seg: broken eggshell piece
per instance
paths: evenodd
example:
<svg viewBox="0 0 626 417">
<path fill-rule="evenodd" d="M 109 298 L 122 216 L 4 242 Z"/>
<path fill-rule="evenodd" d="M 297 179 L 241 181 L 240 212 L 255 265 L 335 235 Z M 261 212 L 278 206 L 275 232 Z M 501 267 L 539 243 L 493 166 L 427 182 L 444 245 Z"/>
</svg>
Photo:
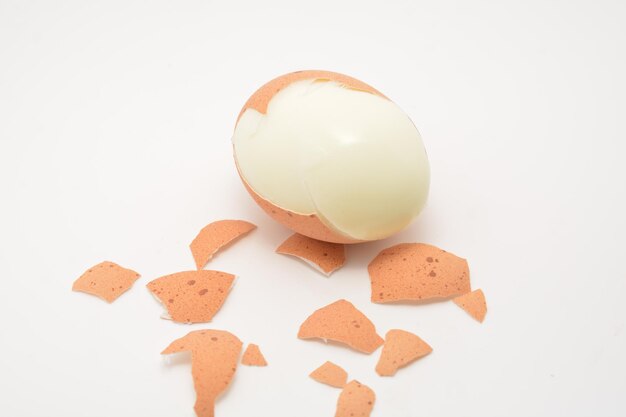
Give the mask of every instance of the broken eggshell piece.
<svg viewBox="0 0 626 417">
<path fill-rule="evenodd" d="M 171 343 L 161 354 L 172 354 L 187 351 L 191 352 L 192 375 L 196 394 L 196 402 L 194 408 L 198 417 L 214 417 L 215 400 L 229 385 L 235 373 L 242 347 L 242 342 L 230 332 L 219 330 L 199 330 L 193 331 Z"/>
<path fill-rule="evenodd" d="M 235 277 L 234 275 L 219 271 L 205 270 L 185 271 L 164 276 L 156 279 L 147 284 L 147 288 L 162 304 L 166 308 L 168 315 L 162 317 L 181 323 L 192 323 L 209 322 L 221 307 L 228 295 Z"/>
<path fill-rule="evenodd" d="M 111 304 L 114 301 L 122 294 L 131 288 L 134 283 L 140 276 L 140 274 L 130 269 L 124 268 L 117 264 L 109 261 L 105 261 L 90 268 L 85 272 L 73 283 L 72 290 L 86 293 L 97 296 Z"/>
<path fill-rule="evenodd" d="M 244 352 L 241 363 L 247 366 L 258 366 L 262 367 L 267 366 L 267 362 L 264 357 L 258 345 L 254 344 L 249 344 Z"/>
<path fill-rule="evenodd" d="M 374 391 L 367 386 L 355 380 L 353 380 L 346 385 L 341 392 L 338 399 L 335 417 L 369 417 L 374 406 L 376 397 Z"/>
<path fill-rule="evenodd" d="M 310 238 L 296 233 L 291 236 L 282 243 L 276 250 L 277 253 L 293 256 L 300 259 L 318 271 L 328 276 L 338 269 L 342 267 L 345 262 L 345 248 L 343 244 L 332 243 Z"/>
<path fill-rule="evenodd" d="M 222 220 L 213 222 L 201 229 L 190 245 L 190 249 L 192 253 L 197 269 L 202 269 L 215 254 L 221 249 L 247 234 L 256 228 L 254 224 L 241 220 Z"/>
<path fill-rule="evenodd" d="M 372 260 L 368 267 L 371 284 L 371 300 L 376 303 L 383 303 L 404 300 L 412 300 L 416 301 L 437 298 L 447 298 L 470 292 L 470 277 L 469 268 L 466 260 L 434 246 L 421 243 L 405 243 L 393 246 L 382 251 Z"/>
<path fill-rule="evenodd" d="M 476 320 L 482 323 L 484 319 L 487 312 L 487 307 L 485 297 L 483 292 L 480 288 L 476 290 L 471 292 L 454 298 L 453 302 L 465 311 Z"/>
<path fill-rule="evenodd" d="M 301 339 L 306 339 L 319 338 L 325 341 L 330 340 L 342 343 L 351 347 L 361 352 L 370 354 L 383 344 L 383 340 L 376 332 L 374 324 L 361 312 L 352 305 L 354 304 L 342 299 L 317 310 L 306 319 L 299 329 L 298 336 Z"/>
<path fill-rule="evenodd" d="M 376 372 L 382 376 L 391 376 L 395 374 L 398 369 L 405 366 L 418 359 L 431 353 L 433 348 L 416 335 L 407 331 L 394 329 L 387 332 L 380 358 L 376 366 Z"/>
<path fill-rule="evenodd" d="M 339 366 L 327 360 L 326 362 L 309 374 L 310 377 L 318 382 L 338 388 L 343 388 L 346 384 L 348 376 L 347 372 Z"/>
</svg>

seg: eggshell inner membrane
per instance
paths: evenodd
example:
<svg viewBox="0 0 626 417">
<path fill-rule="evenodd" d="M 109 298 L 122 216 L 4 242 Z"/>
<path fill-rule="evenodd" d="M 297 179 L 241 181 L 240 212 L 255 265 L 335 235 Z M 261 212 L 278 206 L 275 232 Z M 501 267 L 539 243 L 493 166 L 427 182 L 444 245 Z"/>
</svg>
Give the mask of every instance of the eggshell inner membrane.
<svg viewBox="0 0 626 417">
<path fill-rule="evenodd" d="M 236 162 L 243 178 L 256 193 L 281 208 L 300 214 L 315 214 L 332 230 L 356 240 L 372 240 L 384 238 L 402 229 L 420 212 L 427 198 L 429 183 L 429 165 L 420 134 L 406 114 L 390 100 L 372 93 L 348 88 L 335 81 L 310 79 L 293 82 L 276 93 L 269 102 L 265 115 L 252 108 L 245 109 L 238 122 L 233 137 Z"/>
</svg>

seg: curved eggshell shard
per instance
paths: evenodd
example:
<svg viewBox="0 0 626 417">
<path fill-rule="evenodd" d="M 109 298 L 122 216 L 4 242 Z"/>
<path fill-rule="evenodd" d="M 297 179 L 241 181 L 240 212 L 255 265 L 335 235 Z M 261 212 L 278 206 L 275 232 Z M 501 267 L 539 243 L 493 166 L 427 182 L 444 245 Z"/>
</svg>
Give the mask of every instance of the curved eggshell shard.
<svg viewBox="0 0 626 417">
<path fill-rule="evenodd" d="M 447 298 L 470 292 L 470 277 L 469 268 L 466 260 L 434 246 L 420 243 L 405 243 L 393 246 L 380 252 L 371 262 L 368 267 L 371 284 L 371 301 L 378 303 L 383 303 L 404 300 L 424 300 L 434 298 Z"/>
<path fill-rule="evenodd" d="M 249 366 L 260 366 L 262 367 L 267 366 L 267 362 L 264 357 L 258 345 L 254 344 L 249 344 L 244 353 L 242 359 L 241 364 Z"/>
<path fill-rule="evenodd" d="M 296 233 L 291 236 L 286 240 L 277 248 L 276 252 L 281 254 L 290 255 L 299 258 L 315 268 L 317 270 L 328 276 L 336 270 L 342 267 L 345 262 L 345 245 L 322 241 L 310 238 Z"/>
<path fill-rule="evenodd" d="M 339 366 L 329 361 L 328 361 L 310 373 L 310 377 L 318 382 L 332 386 L 338 388 L 343 388 L 346 384 L 348 376 L 347 372 Z"/>
<path fill-rule="evenodd" d="M 370 416 L 372 410 L 376 399 L 374 391 L 370 388 L 355 380 L 353 380 L 344 387 L 338 398 L 337 407 L 335 417 L 366 417 Z"/>
<path fill-rule="evenodd" d="M 146 285 L 152 293 L 166 308 L 169 316 L 173 321 L 181 323 L 192 323 L 209 322 L 221 307 L 227 296 L 234 280 L 235 276 L 221 271 L 201 270 L 181 272 L 161 277 L 154 280 Z"/>
<path fill-rule="evenodd" d="M 457 297 L 453 299 L 453 302 L 463 309 L 471 316 L 478 321 L 482 323 L 485 317 L 487 311 L 487 307 L 485 297 L 483 292 L 480 288 L 476 290 L 471 292 Z"/>
<path fill-rule="evenodd" d="M 109 261 L 105 261 L 92 267 L 86 271 L 73 283 L 72 290 L 86 293 L 97 296 L 102 299 L 110 303 L 117 299 L 118 297 L 132 287 L 134 283 L 140 276 L 140 274 L 130 269 L 124 268 L 117 264 Z"/>
<path fill-rule="evenodd" d="M 214 254 L 227 245 L 242 237 L 257 227 L 253 224 L 242 220 L 222 220 L 211 223 L 203 228 L 194 239 L 190 245 L 190 247 L 197 269 L 202 269 L 208 262 L 212 258 Z"/>
<path fill-rule="evenodd" d="M 277 206 L 259 195 L 247 182 L 237 166 L 238 172 L 246 189 L 258 205 L 273 219 L 298 233 L 315 239 L 329 242 L 347 244 L 361 242 L 343 234 L 325 222 L 313 213 L 297 213 Z M 304 70 L 283 75 L 270 81 L 258 89 L 246 102 L 240 112 L 237 121 L 247 109 L 253 109 L 265 115 L 269 103 L 276 93 L 294 82 L 305 80 L 335 81 L 351 89 L 368 92 L 387 99 L 384 95 L 371 86 L 361 81 L 346 75 L 329 71 L 313 70 Z"/>
<path fill-rule="evenodd" d="M 415 334 L 402 330 L 394 329 L 387 332 L 382 352 L 376 367 L 376 372 L 382 376 L 391 376 L 395 374 L 398 369 L 432 352 L 432 348 L 425 342 Z"/>
<path fill-rule="evenodd" d="M 305 321 L 300 327 L 298 334 L 299 339 L 305 339 L 318 338 L 326 340 L 331 340 L 345 344 L 356 350 L 366 353 L 372 353 L 383 343 L 383 339 L 377 334 L 374 324 L 361 312 L 351 303 L 342 299 L 317 310 L 310 316 Z"/>
<path fill-rule="evenodd" d="M 186 351 L 191 351 L 192 376 L 196 393 L 196 402 L 194 408 L 198 417 L 214 417 L 215 400 L 229 385 L 235 373 L 242 347 L 242 342 L 235 336 L 229 332 L 220 330 L 200 330 L 191 332 L 185 336 L 172 342 L 161 354 L 171 354 Z"/>
</svg>

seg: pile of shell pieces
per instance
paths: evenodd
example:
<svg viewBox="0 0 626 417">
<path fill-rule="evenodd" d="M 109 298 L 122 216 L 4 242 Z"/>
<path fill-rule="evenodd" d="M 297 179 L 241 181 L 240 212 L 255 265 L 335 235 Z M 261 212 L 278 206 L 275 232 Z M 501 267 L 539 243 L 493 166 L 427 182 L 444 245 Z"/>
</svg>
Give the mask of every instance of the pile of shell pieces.
<svg viewBox="0 0 626 417">
<path fill-rule="evenodd" d="M 479 322 L 483 322 L 487 309 L 483 290 L 471 290 L 469 268 L 466 260 L 436 247 L 421 243 L 407 243 L 396 245 L 381 251 L 368 266 L 371 283 L 371 302 L 382 303 L 410 300 L 450 299 Z M 162 317 L 180 323 L 207 323 L 217 313 L 228 295 L 235 277 L 229 273 L 203 269 L 217 252 L 255 229 L 256 225 L 240 220 L 222 220 L 211 223 L 202 229 L 190 245 L 197 270 L 179 272 L 158 278 L 148 283 L 146 288 L 165 306 L 166 312 Z M 375 371 L 382 376 L 392 376 L 401 368 L 431 353 L 432 347 L 415 334 L 401 329 L 388 330 L 384 339 L 377 334 L 374 324 L 349 301 L 342 299 L 314 311 L 300 326 L 298 338 L 332 340 L 369 355 L 383 346 Z M 192 352 L 191 366 L 196 394 L 195 412 L 200 417 L 214 417 L 215 400 L 230 385 L 241 356 L 242 342 L 229 331 L 205 329 L 193 331 L 171 343 L 161 354 L 172 354 L 185 351 Z M 340 389 L 335 417 L 369 416 L 375 404 L 375 393 L 367 386 L 355 380 L 348 382 L 348 373 L 336 364 L 327 361 L 309 375 L 314 380 Z M 74 282 L 72 289 L 98 296 L 110 303 L 133 286 L 140 274 L 111 262 L 105 261 L 89 269 Z M 296 257 L 304 261 L 325 275 L 329 275 L 345 264 L 345 245 L 315 240 L 295 233 L 279 246 L 275 252 Z M 241 364 L 252 366 L 268 366 L 258 345 L 250 343 L 241 357 Z"/>
</svg>

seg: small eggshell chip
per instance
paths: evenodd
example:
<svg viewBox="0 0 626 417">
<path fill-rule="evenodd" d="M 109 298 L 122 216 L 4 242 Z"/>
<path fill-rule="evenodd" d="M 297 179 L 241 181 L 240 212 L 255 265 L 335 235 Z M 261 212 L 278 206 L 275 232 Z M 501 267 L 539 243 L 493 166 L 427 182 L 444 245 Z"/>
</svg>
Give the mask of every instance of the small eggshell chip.
<svg viewBox="0 0 626 417">
<path fill-rule="evenodd" d="M 345 261 L 345 248 L 343 244 L 331 243 L 310 238 L 296 233 L 291 236 L 286 240 L 277 248 L 276 252 L 281 254 L 290 255 L 299 258 L 327 276 L 344 265 Z"/>
<path fill-rule="evenodd" d="M 132 287 L 133 283 L 141 276 L 136 272 L 132 270 L 124 268 L 112 262 L 105 261 L 90 268 L 84 273 L 73 283 L 72 290 L 86 293 L 97 296 L 110 303 L 117 299 L 123 293 Z"/>
<path fill-rule="evenodd" d="M 244 353 L 242 359 L 241 364 L 249 366 L 259 366 L 263 367 L 268 365 L 263 355 L 260 350 L 259 346 L 255 344 L 249 344 Z"/>
<path fill-rule="evenodd" d="M 485 317 L 487 311 L 487 307 L 485 297 L 483 292 L 480 288 L 476 290 L 471 292 L 457 297 L 453 299 L 454 303 L 456 304 L 464 310 L 471 316 L 478 321 L 482 323 Z"/>
<path fill-rule="evenodd" d="M 346 384 L 348 376 L 347 372 L 339 366 L 329 361 L 328 361 L 313 371 L 309 376 L 313 379 L 321 383 L 329 385 L 338 388 L 343 388 Z"/>
<path fill-rule="evenodd" d="M 214 254 L 227 245 L 242 237 L 257 227 L 253 224 L 242 220 L 222 220 L 211 223 L 203 228 L 194 239 L 190 245 L 190 247 L 197 269 L 202 269 L 208 262 L 212 258 Z"/>
<path fill-rule="evenodd" d="M 372 410 L 375 402 L 375 394 L 373 390 L 367 386 L 355 380 L 353 380 L 344 387 L 338 398 L 337 407 L 335 417 L 366 417 L 370 416 Z"/>
<path fill-rule="evenodd" d="M 221 307 L 228 294 L 235 277 L 234 275 L 219 271 L 205 270 L 189 271 L 176 273 L 158 278 L 147 284 L 148 288 L 152 293 L 166 308 L 169 316 L 173 321 L 181 323 L 192 323 L 209 322 Z"/>
<path fill-rule="evenodd" d="M 185 336 L 172 342 L 161 354 L 172 354 L 190 350 L 191 354 L 192 373 L 196 395 L 196 402 L 194 408 L 198 417 L 214 417 L 215 400 L 229 385 L 235 373 L 242 347 L 242 342 L 235 336 L 229 332 L 220 330 L 200 330 L 190 332 Z"/>
<path fill-rule="evenodd" d="M 431 245 L 419 243 L 405 243 L 393 246 L 382 251 L 372 260 L 368 267 L 371 283 L 371 301 L 378 303 L 383 303 L 404 300 L 424 300 L 434 298 L 447 298 L 470 292 L 470 275 L 467 261 L 450 253 Z"/>
<path fill-rule="evenodd" d="M 398 369 L 432 352 L 432 348 L 425 342 L 415 334 L 402 330 L 394 329 L 387 332 L 382 352 L 376 367 L 376 372 L 382 376 L 391 376 L 395 374 Z"/>
<path fill-rule="evenodd" d="M 308 317 L 300 327 L 298 334 L 299 339 L 306 339 L 317 338 L 339 342 L 347 345 L 357 350 L 368 354 L 373 352 L 383 343 L 383 339 L 377 334 L 374 324 L 361 312 L 355 308 L 353 304 L 342 299 L 315 311 L 312 315 Z"/>
</svg>

